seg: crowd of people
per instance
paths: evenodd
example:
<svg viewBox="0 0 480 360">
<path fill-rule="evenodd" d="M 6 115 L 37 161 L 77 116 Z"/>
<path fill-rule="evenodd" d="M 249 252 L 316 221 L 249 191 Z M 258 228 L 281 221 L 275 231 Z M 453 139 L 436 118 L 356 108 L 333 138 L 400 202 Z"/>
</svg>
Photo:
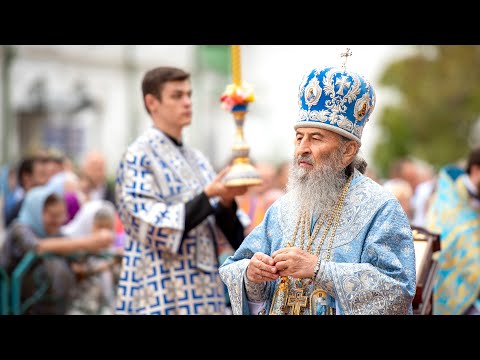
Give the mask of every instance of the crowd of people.
<svg viewBox="0 0 480 360">
<path fill-rule="evenodd" d="M 0 265 L 11 276 L 16 269 L 25 266 L 32 267 L 20 280 L 21 298 L 17 301 L 22 304 L 32 297 L 45 282 L 51 284 L 44 297 L 24 311 L 28 314 L 67 314 L 71 313 L 102 314 L 114 313 L 114 302 L 119 263 L 123 252 L 123 240 L 125 233 L 115 206 L 112 186 L 107 182 L 105 160 L 100 152 L 87 153 L 79 169 L 74 168 L 65 156 L 56 151 L 44 150 L 24 157 L 18 163 L 3 167 L 2 191 L 4 195 L 2 240 L 0 255 Z M 29 252 L 35 255 L 31 265 L 21 263 Z"/>
<path fill-rule="evenodd" d="M 206 156 L 183 141 L 182 130 L 192 122 L 192 88 L 188 71 L 173 67 L 157 67 L 146 72 L 141 83 L 144 107 L 153 122 L 123 153 L 113 181 L 107 181 L 105 159 L 101 153 L 92 150 L 77 167 L 61 153 L 43 151 L 24 157 L 19 163 L 3 166 L 1 182 L 3 231 L 0 247 L 0 266 L 11 275 L 29 252 L 34 254 L 37 261 L 22 281 L 22 302 L 30 297 L 41 282 L 50 282 L 48 294 L 25 310 L 26 314 L 158 314 L 162 315 L 227 314 L 323 315 L 344 314 L 413 314 L 412 303 L 416 289 L 416 262 L 412 226 L 440 234 L 441 250 L 435 256 L 439 266 L 434 285 L 433 314 L 480 314 L 480 216 L 480 149 L 475 149 L 461 162 L 436 170 L 429 164 L 407 157 L 394 162 L 386 179 L 380 178 L 361 155 L 362 133 L 375 107 L 376 95 L 369 81 L 359 74 L 346 70 L 346 56 L 341 68 L 329 67 L 311 69 L 301 80 L 298 93 L 299 115 L 293 127 L 294 153 L 291 160 L 276 163 L 252 161 L 262 181 L 260 185 L 227 186 L 223 181 L 232 164 L 216 170 Z"/>
</svg>

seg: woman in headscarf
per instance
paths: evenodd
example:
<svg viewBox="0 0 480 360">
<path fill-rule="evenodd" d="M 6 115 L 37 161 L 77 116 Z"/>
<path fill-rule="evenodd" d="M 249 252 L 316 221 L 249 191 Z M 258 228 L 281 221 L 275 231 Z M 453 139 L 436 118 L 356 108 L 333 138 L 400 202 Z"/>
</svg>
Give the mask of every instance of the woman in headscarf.
<svg viewBox="0 0 480 360">
<path fill-rule="evenodd" d="M 115 287 L 116 281 L 114 277 L 114 269 L 119 267 L 121 259 L 116 249 L 112 246 L 110 250 L 112 257 L 102 258 L 87 255 L 80 258 L 72 264 L 74 270 L 79 281 L 74 295 L 75 299 L 72 303 L 72 305 L 68 312 L 70 314 L 112 314 L 115 306 Z M 90 200 L 83 205 L 72 220 L 66 225 L 62 226 L 61 231 L 68 236 L 85 236 L 94 233 L 103 229 L 115 230 L 116 212 L 114 205 L 110 202 L 106 200 Z"/>
<path fill-rule="evenodd" d="M 94 234 L 72 238 L 64 237 L 60 231 L 60 227 L 65 221 L 66 209 L 63 197 L 52 186 L 39 186 L 31 189 L 27 194 L 20 210 L 19 217 L 7 230 L 5 241 L 0 257 L 0 264 L 11 274 L 23 257 L 29 251 L 33 251 L 40 255 L 47 253 L 62 255 L 66 255 L 81 251 L 94 252 L 111 245 L 113 241 L 113 232 L 104 229 Z M 64 314 L 70 298 L 70 292 L 75 284 L 75 278 L 66 258 L 59 256 L 41 258 L 28 272 L 22 285 L 22 298 L 25 299 L 31 296 L 39 284 L 37 280 L 50 282 L 48 294 L 29 309 L 29 314 Z"/>
<path fill-rule="evenodd" d="M 48 182 L 48 186 L 52 187 L 57 193 L 62 194 L 66 205 L 67 215 L 64 224 L 66 224 L 72 220 L 80 209 L 80 208 L 85 201 L 84 197 L 80 188 L 80 180 L 78 176 L 73 172 L 69 170 L 64 170 L 57 173 L 50 178 Z"/>
</svg>

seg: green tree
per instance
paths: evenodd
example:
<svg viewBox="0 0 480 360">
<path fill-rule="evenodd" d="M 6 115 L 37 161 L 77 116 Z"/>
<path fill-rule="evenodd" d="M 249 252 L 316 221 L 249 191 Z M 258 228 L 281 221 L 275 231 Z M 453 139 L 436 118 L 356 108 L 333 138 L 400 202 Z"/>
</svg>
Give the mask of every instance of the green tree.
<svg viewBox="0 0 480 360">
<path fill-rule="evenodd" d="M 222 75 L 226 76 L 230 74 L 231 70 L 230 49 L 230 45 L 199 45 L 197 49 L 198 63 L 201 69 L 209 69 L 217 72 Z"/>
<path fill-rule="evenodd" d="M 406 156 L 418 158 L 438 167 L 465 157 L 471 146 L 471 135 L 480 113 L 480 46 L 472 45 L 442 45 L 440 46 L 416 46 L 416 52 L 411 56 L 391 63 L 383 72 L 380 78 L 380 86 L 390 87 L 398 93 L 400 99 L 397 103 L 383 107 L 378 122 L 382 139 L 377 143 L 373 152 L 374 163 L 381 176 L 385 176 L 390 166 L 395 159 Z"/>
</svg>

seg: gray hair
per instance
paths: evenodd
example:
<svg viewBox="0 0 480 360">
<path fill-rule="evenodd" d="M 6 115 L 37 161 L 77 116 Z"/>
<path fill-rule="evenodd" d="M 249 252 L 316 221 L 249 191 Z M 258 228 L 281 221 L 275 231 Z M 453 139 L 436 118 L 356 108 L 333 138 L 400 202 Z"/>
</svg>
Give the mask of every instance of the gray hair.
<svg viewBox="0 0 480 360">
<path fill-rule="evenodd" d="M 357 169 L 360 173 L 365 174 L 368 164 L 366 160 L 361 156 L 357 154 L 353 160 L 351 164 L 353 167 L 353 168 Z"/>
<path fill-rule="evenodd" d="M 358 148 L 357 153 L 351 163 L 347 168 L 350 167 L 352 173 L 354 169 L 357 169 L 360 173 L 365 174 L 368 164 L 367 162 L 359 152 Z M 340 138 L 343 146 L 348 142 L 352 140 L 344 136 L 341 136 Z"/>
</svg>

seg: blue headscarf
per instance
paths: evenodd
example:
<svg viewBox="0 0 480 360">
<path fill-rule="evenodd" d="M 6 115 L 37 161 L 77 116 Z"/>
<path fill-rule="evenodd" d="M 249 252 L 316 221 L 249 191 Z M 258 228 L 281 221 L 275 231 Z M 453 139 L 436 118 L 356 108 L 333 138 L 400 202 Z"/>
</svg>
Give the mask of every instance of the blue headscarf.
<svg viewBox="0 0 480 360">
<path fill-rule="evenodd" d="M 18 222 L 29 226 L 36 235 L 42 238 L 47 237 L 43 222 L 43 212 L 46 199 L 52 194 L 56 193 L 61 196 L 61 193 L 51 186 L 43 185 L 45 186 L 37 186 L 28 191 L 23 202 L 19 212 Z"/>
<path fill-rule="evenodd" d="M 48 186 L 54 189 L 57 193 L 62 194 L 64 193 L 64 190 L 66 178 L 66 173 L 67 172 L 63 171 L 52 176 L 47 183 Z"/>
<path fill-rule="evenodd" d="M 457 165 L 451 164 L 452 165 L 447 165 L 443 167 L 443 171 L 454 181 L 461 175 L 465 174 L 465 170 Z"/>
</svg>

